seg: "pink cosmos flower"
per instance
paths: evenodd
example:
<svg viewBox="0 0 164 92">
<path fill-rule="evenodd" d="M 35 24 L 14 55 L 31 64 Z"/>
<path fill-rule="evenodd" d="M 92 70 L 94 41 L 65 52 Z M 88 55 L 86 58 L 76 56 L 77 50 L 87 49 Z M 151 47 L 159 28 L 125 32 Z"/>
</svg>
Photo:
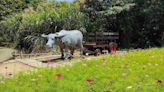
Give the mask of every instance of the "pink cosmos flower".
<svg viewBox="0 0 164 92">
<path fill-rule="evenodd" d="M 62 77 L 62 74 L 59 73 L 55 75 L 59 78 Z"/>
<path fill-rule="evenodd" d="M 90 79 L 87 79 L 86 82 L 91 83 L 94 81 Z"/>
<path fill-rule="evenodd" d="M 50 60 L 48 60 L 48 66 L 51 67 L 56 67 L 56 65 Z"/>
<path fill-rule="evenodd" d="M 50 63 L 49 65 L 50 67 L 54 67 L 56 66 L 52 63 Z"/>
</svg>

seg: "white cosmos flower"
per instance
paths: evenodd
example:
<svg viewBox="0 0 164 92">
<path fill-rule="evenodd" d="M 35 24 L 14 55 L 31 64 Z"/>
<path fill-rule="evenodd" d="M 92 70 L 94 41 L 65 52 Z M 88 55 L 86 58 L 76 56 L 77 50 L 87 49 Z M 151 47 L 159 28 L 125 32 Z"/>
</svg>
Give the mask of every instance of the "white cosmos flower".
<svg viewBox="0 0 164 92">
<path fill-rule="evenodd" d="M 147 64 L 150 66 L 153 64 L 149 63 Z"/>
<path fill-rule="evenodd" d="M 31 79 L 31 81 L 36 81 L 38 79 L 33 78 L 35 79 Z"/>
<path fill-rule="evenodd" d="M 84 64 L 81 65 L 86 66 L 88 65 L 84 63 Z"/>
<path fill-rule="evenodd" d="M 127 73 L 122 73 L 122 76 L 127 76 Z"/>
<path fill-rule="evenodd" d="M 149 75 L 144 75 L 147 77 L 149 77 Z"/>
<path fill-rule="evenodd" d="M 155 66 L 158 66 L 158 64 L 155 64 Z"/>
<path fill-rule="evenodd" d="M 131 89 L 132 87 L 133 86 L 128 86 L 127 89 Z"/>
<path fill-rule="evenodd" d="M 42 77 L 44 75 L 39 74 L 38 77 Z"/>
<path fill-rule="evenodd" d="M 0 84 L 5 84 L 5 82 L 4 81 L 0 81 Z"/>
<path fill-rule="evenodd" d="M 68 69 L 66 69 L 66 71 L 71 71 Z"/>
</svg>

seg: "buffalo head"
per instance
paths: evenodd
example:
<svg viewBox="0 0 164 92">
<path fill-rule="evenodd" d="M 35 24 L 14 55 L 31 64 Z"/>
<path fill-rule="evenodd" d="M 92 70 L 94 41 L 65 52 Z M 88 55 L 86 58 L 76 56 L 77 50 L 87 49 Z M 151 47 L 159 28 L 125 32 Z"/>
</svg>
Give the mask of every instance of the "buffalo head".
<svg viewBox="0 0 164 92">
<path fill-rule="evenodd" d="M 52 48 L 53 46 L 54 43 L 55 45 L 56 39 L 64 37 L 64 34 L 62 33 L 56 33 L 52 34 L 52 33 L 47 35 L 43 34 L 41 35 L 42 37 L 47 38 L 48 42 L 47 40 L 46 47 Z"/>
</svg>

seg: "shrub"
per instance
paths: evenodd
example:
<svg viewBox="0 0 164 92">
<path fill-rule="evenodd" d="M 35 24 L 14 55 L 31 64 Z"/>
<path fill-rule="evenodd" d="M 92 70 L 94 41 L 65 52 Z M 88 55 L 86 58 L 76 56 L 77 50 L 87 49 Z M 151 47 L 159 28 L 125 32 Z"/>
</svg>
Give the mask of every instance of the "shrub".
<svg viewBox="0 0 164 92">
<path fill-rule="evenodd" d="M 38 5 L 36 9 L 33 9 L 33 7 L 30 7 L 23 12 L 14 14 L 14 15 L 9 18 L 7 18 L 1 22 L 3 24 L 2 29 L 4 32 L 8 37 L 9 42 L 15 43 L 15 45 L 17 48 L 22 50 L 23 48 L 27 51 L 24 52 L 32 52 L 35 48 L 35 50 L 43 48 L 44 43 L 44 39 L 41 38 L 41 34 L 44 33 L 51 33 L 56 32 L 63 29 L 79 29 L 84 26 L 83 25 L 84 15 L 80 12 L 79 11 L 74 4 L 70 3 L 62 2 L 50 2 L 52 3 L 46 2 L 48 3 L 43 3 Z"/>
</svg>

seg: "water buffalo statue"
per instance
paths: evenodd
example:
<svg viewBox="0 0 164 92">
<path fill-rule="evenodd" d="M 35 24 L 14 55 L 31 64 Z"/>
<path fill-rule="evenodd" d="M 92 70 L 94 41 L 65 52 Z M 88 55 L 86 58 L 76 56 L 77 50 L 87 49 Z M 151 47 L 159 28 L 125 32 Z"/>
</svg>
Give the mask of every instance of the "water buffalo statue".
<svg viewBox="0 0 164 92">
<path fill-rule="evenodd" d="M 80 48 L 81 52 L 81 56 L 83 52 L 83 45 L 82 43 L 83 39 L 83 35 L 81 31 L 75 30 L 68 30 L 70 31 L 66 30 L 61 30 L 60 32 L 52 33 L 47 35 L 43 34 L 42 33 L 42 37 L 46 37 L 48 40 L 46 44 L 46 46 L 52 48 L 54 44 L 59 46 L 60 48 L 61 54 L 61 58 L 63 59 L 67 59 L 73 55 L 75 49 L 76 49 Z M 64 56 L 64 48 L 67 53 L 65 57 Z"/>
</svg>

